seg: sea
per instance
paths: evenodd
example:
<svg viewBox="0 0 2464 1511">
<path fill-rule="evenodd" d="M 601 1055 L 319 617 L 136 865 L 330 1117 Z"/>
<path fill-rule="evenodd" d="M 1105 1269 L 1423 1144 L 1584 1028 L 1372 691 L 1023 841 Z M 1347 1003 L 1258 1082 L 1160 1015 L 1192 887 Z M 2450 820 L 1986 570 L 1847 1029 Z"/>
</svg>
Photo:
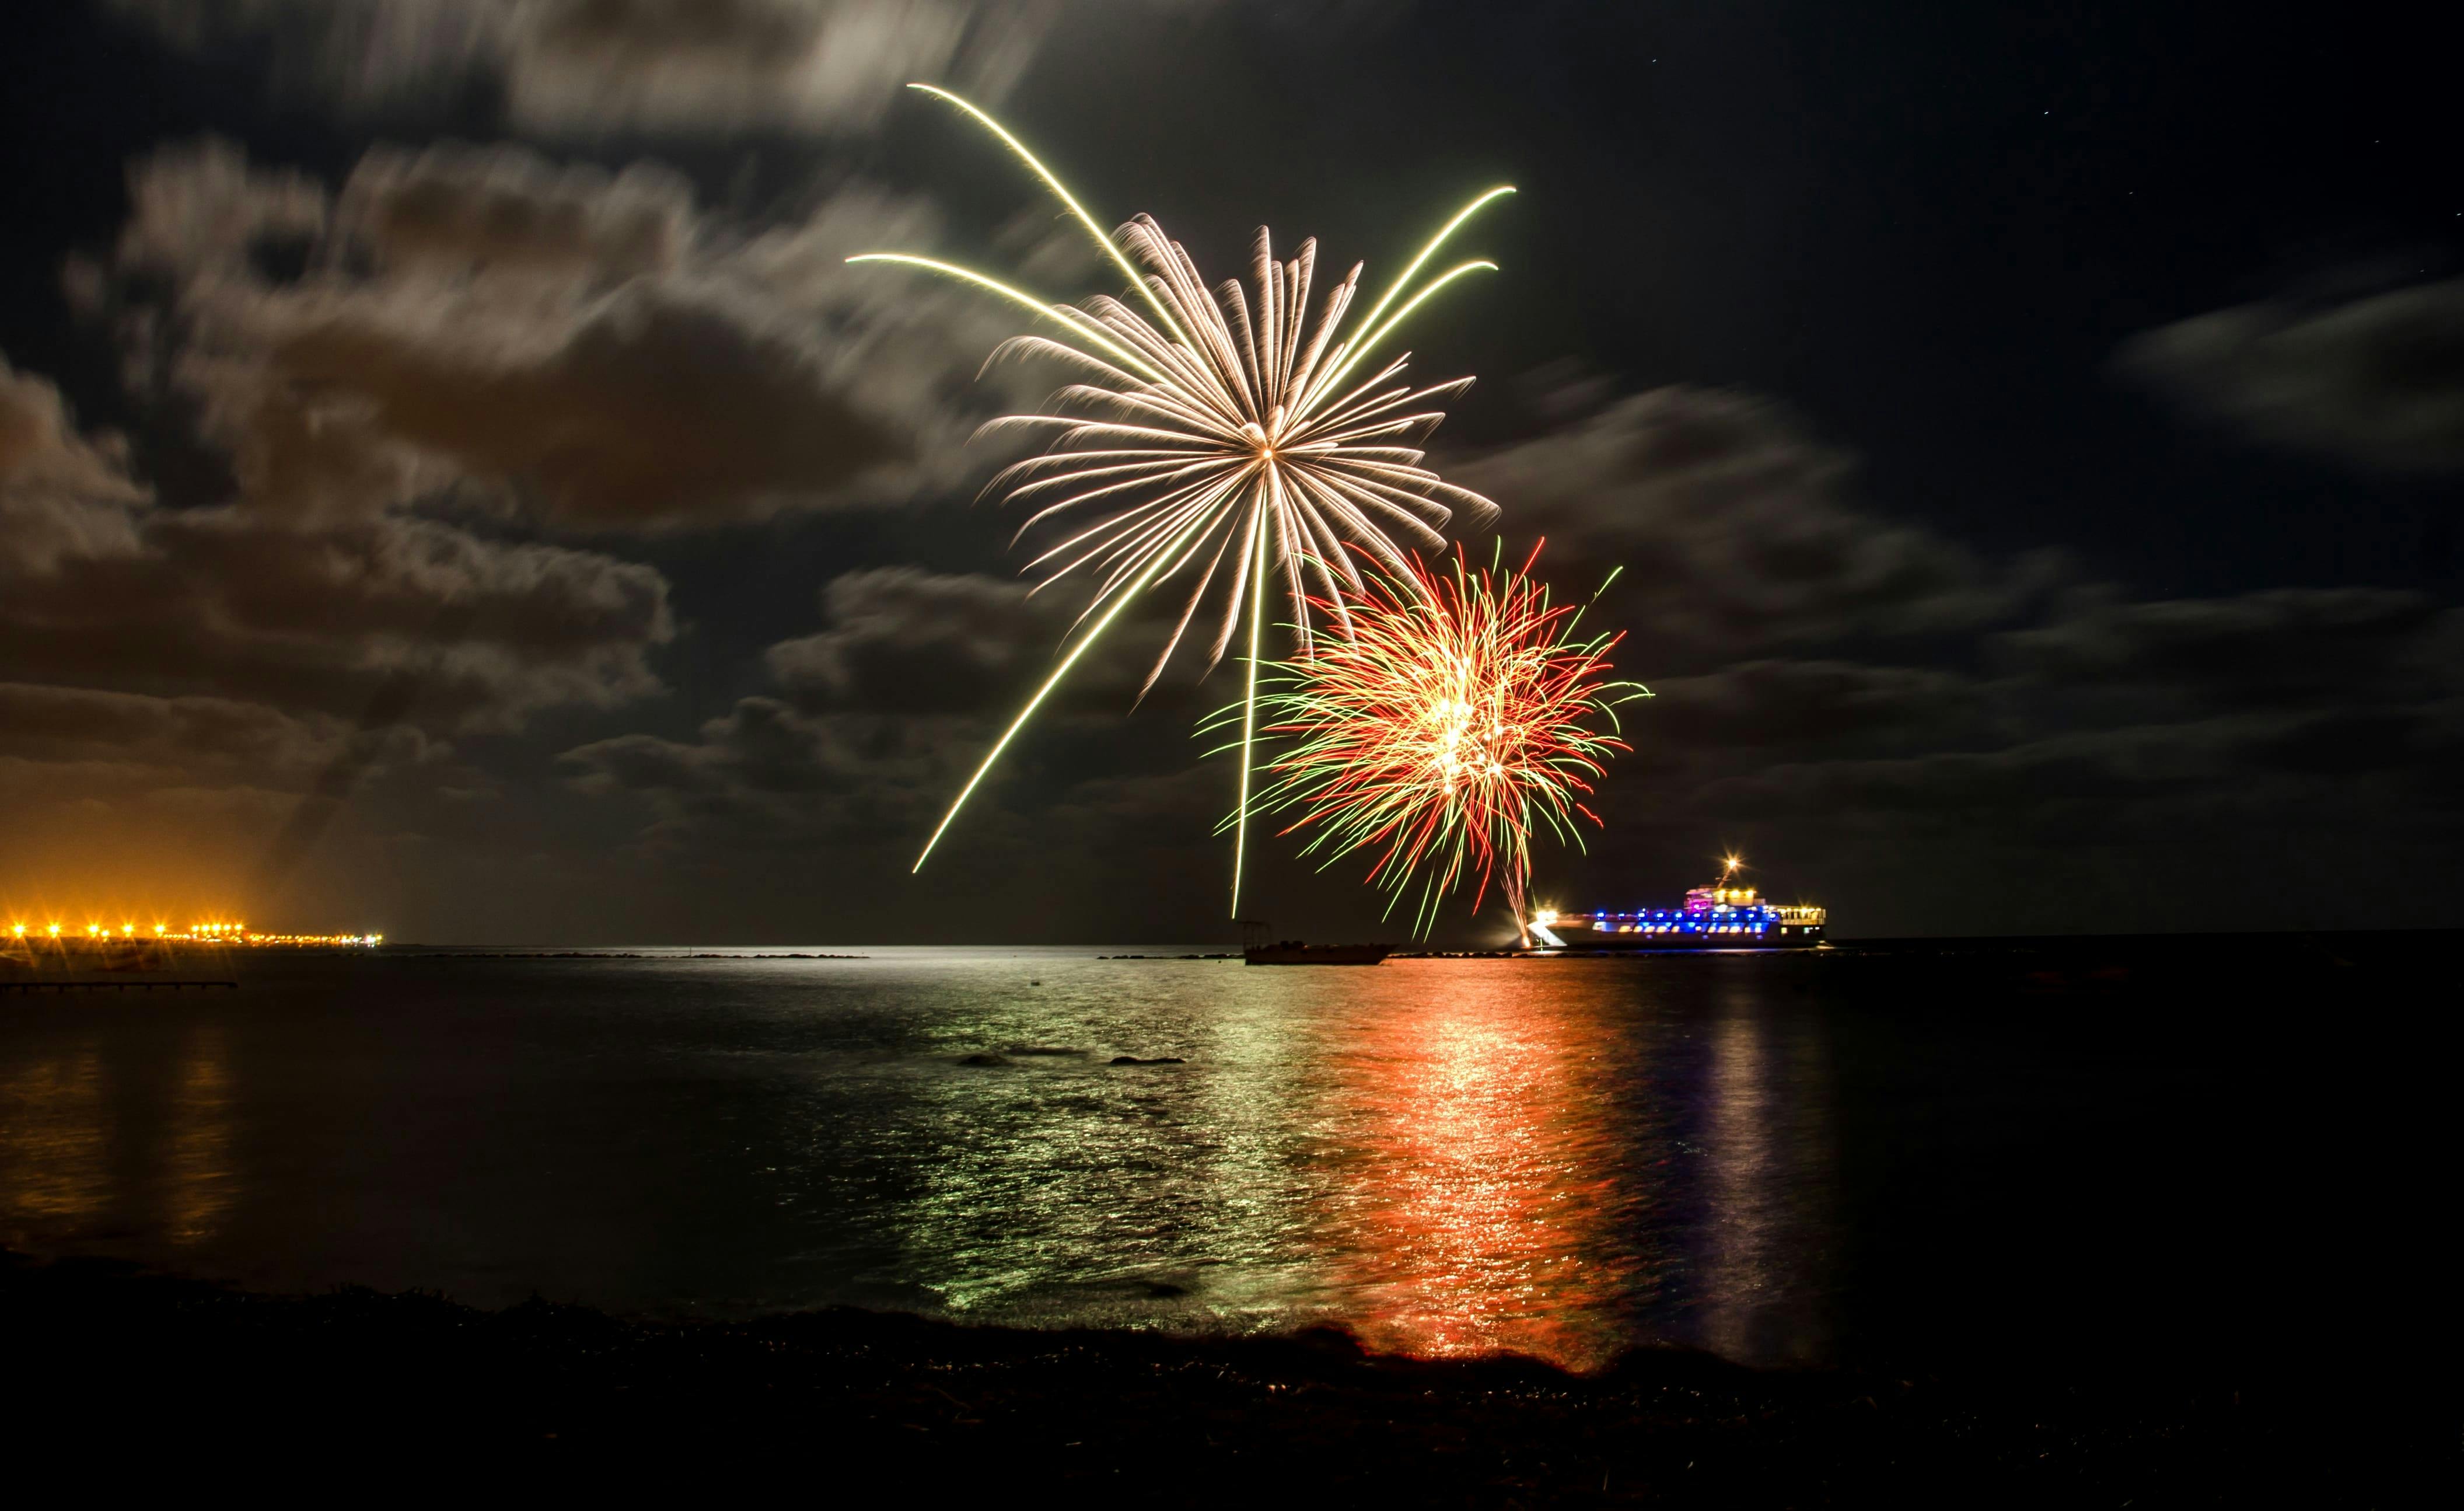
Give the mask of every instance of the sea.
<svg viewBox="0 0 2464 1511">
<path fill-rule="evenodd" d="M 1260 968 L 1174 946 L 256 951 L 183 964 L 178 975 L 229 974 L 239 989 L 0 994 L 0 1245 L 26 1255 L 99 1256 L 261 1290 L 423 1289 L 491 1308 L 538 1296 L 649 1317 L 731 1317 L 837 1305 L 903 1310 L 974 1323 L 1242 1334 L 1337 1325 L 1375 1349 L 1436 1357 L 1518 1352 L 1586 1370 L 1637 1344 L 1680 1344 L 1756 1366 L 2174 1367 L 2243 1353 L 2336 1359 L 2445 1347 L 2454 1314 L 2438 1233 L 2454 1196 L 2450 1078 L 2462 938 L 2418 934 L 1870 943 L 1812 951 L 1546 959 L 1398 958 L 1377 967 Z"/>
</svg>

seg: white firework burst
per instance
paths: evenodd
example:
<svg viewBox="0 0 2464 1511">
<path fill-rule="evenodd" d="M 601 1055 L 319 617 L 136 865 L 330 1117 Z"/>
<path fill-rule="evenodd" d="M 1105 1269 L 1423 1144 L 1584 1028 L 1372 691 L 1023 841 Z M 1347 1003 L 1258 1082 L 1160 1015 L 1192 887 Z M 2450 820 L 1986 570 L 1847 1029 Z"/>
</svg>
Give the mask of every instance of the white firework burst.
<svg viewBox="0 0 2464 1511">
<path fill-rule="evenodd" d="M 1353 549 L 1407 577 L 1403 544 L 1436 552 L 1460 513 L 1486 524 L 1496 506 L 1427 469 L 1421 442 L 1443 416 L 1437 403 L 1469 386 L 1469 377 L 1418 389 L 1403 379 L 1409 353 L 1371 360 L 1403 320 L 1450 282 L 1495 264 L 1468 260 L 1414 287 L 1423 266 L 1468 217 L 1511 188 L 1491 189 L 1460 211 L 1347 334 L 1363 267 L 1355 264 L 1308 317 L 1317 256 L 1313 238 L 1280 262 L 1263 227 L 1252 243 L 1252 294 L 1233 279 L 1209 290 L 1193 258 L 1149 216 L 1137 216 L 1110 238 L 1055 176 L 990 116 L 943 90 L 914 85 L 963 109 L 1006 143 L 1067 205 L 1126 278 L 1146 310 L 1102 295 L 1075 306 L 1039 299 L 979 273 L 924 257 L 884 252 L 849 259 L 904 263 L 962 279 L 1033 310 L 1053 328 L 1006 341 L 992 356 L 1053 358 L 1077 371 L 1041 413 L 997 418 L 986 431 L 1025 429 L 1045 436 L 1045 450 L 999 474 L 986 490 L 1035 508 L 1018 534 L 1058 533 L 1026 567 L 1045 574 L 1036 591 L 1071 577 L 1094 582 L 1074 643 L 986 757 L 917 857 L 918 868 L 988 770 L 1051 690 L 1133 599 L 1176 578 L 1190 583 L 1179 619 L 1145 680 L 1152 687 L 1211 595 L 1221 605 L 1206 663 L 1219 663 L 1244 615 L 1249 635 L 1239 811 L 1247 811 L 1259 643 L 1269 579 L 1279 571 L 1305 656 L 1309 651 L 1312 579 L 1336 614 L 1360 584 Z M 1236 826 L 1233 910 L 1237 913 L 1245 824 Z"/>
</svg>

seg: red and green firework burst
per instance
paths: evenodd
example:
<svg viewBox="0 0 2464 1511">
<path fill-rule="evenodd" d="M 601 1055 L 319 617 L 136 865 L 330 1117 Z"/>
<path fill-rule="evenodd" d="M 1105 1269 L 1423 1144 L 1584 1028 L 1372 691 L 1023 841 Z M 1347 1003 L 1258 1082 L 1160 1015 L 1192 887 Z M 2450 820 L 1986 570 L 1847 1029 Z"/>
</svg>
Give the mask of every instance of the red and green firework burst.
<svg viewBox="0 0 2464 1511">
<path fill-rule="evenodd" d="M 1459 551 L 1434 567 L 1415 556 L 1403 574 L 1371 574 L 1342 608 L 1351 633 L 1320 637 L 1305 658 L 1277 664 L 1262 696 L 1263 733 L 1282 744 L 1255 808 L 1289 816 L 1283 833 L 1311 832 L 1303 854 L 1323 855 L 1326 866 L 1361 850 L 1375 854 L 1369 879 L 1389 895 L 1389 910 L 1416 893 L 1415 928 L 1425 934 L 1441 901 L 1470 880 L 1475 910 L 1494 879 L 1520 919 L 1525 914 L 1532 833 L 1542 825 L 1580 848 L 1578 818 L 1600 822 L 1584 801 L 1611 755 L 1629 748 L 1617 734 L 1616 704 L 1649 694 L 1638 684 L 1608 680 L 1609 655 L 1622 635 L 1576 636 L 1582 609 L 1555 604 L 1529 567 L 1471 569 Z"/>
</svg>

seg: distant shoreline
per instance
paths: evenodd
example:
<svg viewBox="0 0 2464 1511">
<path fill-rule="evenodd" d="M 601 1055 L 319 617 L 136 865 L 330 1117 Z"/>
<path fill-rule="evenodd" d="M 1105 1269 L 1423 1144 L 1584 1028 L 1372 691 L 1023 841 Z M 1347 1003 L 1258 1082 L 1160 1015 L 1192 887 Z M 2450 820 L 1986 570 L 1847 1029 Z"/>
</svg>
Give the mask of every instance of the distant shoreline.
<svg viewBox="0 0 2464 1511">
<path fill-rule="evenodd" d="M 2113 985 L 2190 971 L 2290 968 L 2305 974 L 2391 970 L 2415 978 L 2464 981 L 2464 928 L 2277 933 L 1969 936 L 1839 939 L 1813 947 L 1571 948 L 1534 953 L 1508 947 L 1395 946 L 1388 961 L 1483 960 L 1662 962 L 1683 957 L 1803 963 L 1810 967 L 1853 970 L 1864 965 L 2033 977 L 2027 989 L 2041 989 L 2045 969 Z M 884 945 L 837 947 L 771 945 L 454 946 L 405 942 L 373 946 L 267 946 L 234 950 L 201 944 L 171 946 L 139 960 L 116 961 L 72 952 L 0 953 L 0 982 L 84 976 L 139 983 L 151 976 L 228 975 L 243 965 L 255 967 L 285 960 L 423 961 L 846 962 L 887 963 L 945 952 L 993 960 L 1242 964 L 1239 949 L 1162 945 Z"/>
</svg>

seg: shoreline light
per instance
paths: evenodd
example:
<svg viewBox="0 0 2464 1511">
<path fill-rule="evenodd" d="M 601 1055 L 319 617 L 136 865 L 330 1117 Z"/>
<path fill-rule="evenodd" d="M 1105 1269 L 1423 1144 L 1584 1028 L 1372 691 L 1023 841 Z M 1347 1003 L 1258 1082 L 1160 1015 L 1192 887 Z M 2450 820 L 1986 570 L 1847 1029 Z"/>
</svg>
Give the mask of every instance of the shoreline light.
<svg viewBox="0 0 2464 1511">
<path fill-rule="evenodd" d="M 282 933 L 253 931 L 242 922 L 196 922 L 181 929 L 165 922 L 153 922 L 148 934 L 133 922 L 123 923 L 116 930 L 101 922 L 89 922 L 81 934 L 66 931 L 60 922 L 43 924 L 39 937 L 53 944 L 84 947 L 137 944 L 141 940 L 156 944 L 208 944 L 225 947 L 374 947 L 385 942 L 383 933 Z M 12 941 L 23 943 L 35 936 L 33 926 L 21 921 L 11 922 L 9 933 Z"/>
</svg>

